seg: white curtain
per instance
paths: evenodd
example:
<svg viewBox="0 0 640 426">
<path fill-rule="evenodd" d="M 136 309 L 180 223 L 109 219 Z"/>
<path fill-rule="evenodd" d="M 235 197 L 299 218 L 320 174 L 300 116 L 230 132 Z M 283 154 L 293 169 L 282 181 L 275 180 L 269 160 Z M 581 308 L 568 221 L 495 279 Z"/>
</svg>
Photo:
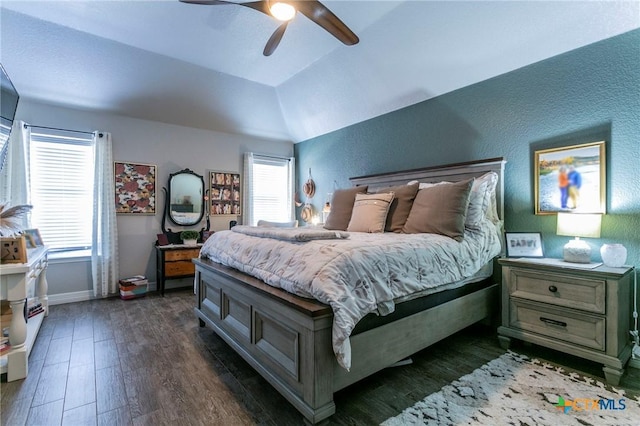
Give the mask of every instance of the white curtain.
<svg viewBox="0 0 640 426">
<path fill-rule="evenodd" d="M 6 160 L 0 176 L 0 201 L 7 202 L 12 206 L 30 204 L 29 175 L 29 146 L 31 133 L 30 128 L 25 122 L 16 120 L 13 125 L 9 140 L 7 141 L 8 149 Z M 29 223 L 29 215 L 24 215 L 22 218 L 21 228 L 24 229 L 30 228 Z"/>
<path fill-rule="evenodd" d="M 95 163 L 93 217 L 92 248 L 91 260 L 94 296 L 104 296 L 118 292 L 118 273 L 117 228 L 114 197 L 115 192 L 114 183 L 111 134 L 104 132 L 94 132 L 93 137 L 95 155 L 94 159 Z"/>
<path fill-rule="evenodd" d="M 243 181 L 242 220 L 242 224 L 250 225 L 250 224 L 254 223 L 254 214 L 252 206 L 253 192 L 253 186 L 251 183 L 253 179 L 253 171 L 254 155 L 251 151 L 244 154 L 243 169 Z"/>
</svg>

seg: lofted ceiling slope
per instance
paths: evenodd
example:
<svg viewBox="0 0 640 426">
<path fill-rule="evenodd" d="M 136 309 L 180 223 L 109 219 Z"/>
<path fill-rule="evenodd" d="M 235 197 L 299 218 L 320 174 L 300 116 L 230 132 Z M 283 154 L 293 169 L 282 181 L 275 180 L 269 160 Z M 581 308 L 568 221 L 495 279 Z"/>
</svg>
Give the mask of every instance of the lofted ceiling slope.
<svg viewBox="0 0 640 426">
<path fill-rule="evenodd" d="M 360 43 L 348 48 L 300 14 L 291 22 L 278 49 L 269 58 L 262 55 L 263 46 L 279 23 L 269 17 L 246 7 L 187 5 L 176 0 L 136 1 L 0 1 L 0 60 L 23 98 L 76 108 L 106 111 L 128 116 L 205 129 L 299 142 L 434 97 L 585 45 L 640 27 L 640 3 L 636 1 L 512 1 L 376 1 L 356 0 L 323 2 L 360 37 Z"/>
</svg>

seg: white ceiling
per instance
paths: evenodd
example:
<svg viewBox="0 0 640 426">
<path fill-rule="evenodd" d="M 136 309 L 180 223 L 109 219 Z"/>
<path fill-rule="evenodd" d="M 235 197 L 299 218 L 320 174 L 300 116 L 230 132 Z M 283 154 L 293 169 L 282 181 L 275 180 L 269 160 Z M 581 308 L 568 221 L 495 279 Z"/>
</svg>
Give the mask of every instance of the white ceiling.
<svg viewBox="0 0 640 426">
<path fill-rule="evenodd" d="M 640 3 L 636 1 L 570 1 L 552 2 L 530 1 L 328 1 L 323 2 L 361 38 L 358 45 L 347 47 L 299 13 L 289 26 L 278 49 L 269 58 L 262 55 L 264 45 L 279 23 L 271 18 L 250 8 L 233 5 L 211 6 L 184 4 L 177 0 L 45 1 L 0 1 L 0 59 L 22 97 L 77 108 L 102 110 L 139 118 L 232 133 L 287 140 L 302 141 L 460 88 L 556 55 L 640 27 Z"/>
</svg>

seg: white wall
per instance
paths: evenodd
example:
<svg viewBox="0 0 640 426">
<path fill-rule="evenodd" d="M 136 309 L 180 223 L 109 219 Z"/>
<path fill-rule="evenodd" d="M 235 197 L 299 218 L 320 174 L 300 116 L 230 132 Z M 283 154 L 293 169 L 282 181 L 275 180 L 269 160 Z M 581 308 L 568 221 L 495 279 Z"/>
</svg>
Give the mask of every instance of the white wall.
<svg viewBox="0 0 640 426">
<path fill-rule="evenodd" d="M 157 202 L 156 216 L 138 216 L 118 215 L 120 277 L 144 273 L 154 283 L 156 278 L 154 245 L 157 234 L 161 232 L 161 224 L 164 202 L 162 187 L 166 187 L 169 174 L 188 168 L 206 177 L 207 171 L 218 170 L 242 172 L 242 154 L 248 151 L 293 157 L 293 142 L 261 139 L 131 118 L 108 113 L 70 109 L 21 99 L 16 118 L 33 125 L 46 126 L 85 131 L 101 130 L 112 133 L 114 161 L 124 161 L 154 164 L 158 166 L 156 194 Z M 50 294 L 86 292 L 92 288 L 88 261 L 82 260 L 79 265 L 51 262 L 48 278 Z M 227 229 L 230 217 L 213 218 L 211 230 Z M 167 226 L 173 230 L 182 229 L 167 221 Z"/>
</svg>

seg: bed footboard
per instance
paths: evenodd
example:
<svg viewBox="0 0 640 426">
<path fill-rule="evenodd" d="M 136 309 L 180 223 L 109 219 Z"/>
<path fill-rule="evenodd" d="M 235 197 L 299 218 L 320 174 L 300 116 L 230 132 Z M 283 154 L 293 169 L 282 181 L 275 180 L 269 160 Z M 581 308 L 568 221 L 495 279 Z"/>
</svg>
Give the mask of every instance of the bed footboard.
<svg viewBox="0 0 640 426">
<path fill-rule="evenodd" d="M 333 372 L 337 363 L 330 345 L 333 314 L 329 306 L 297 297 L 233 270 L 205 259 L 196 259 L 196 286 L 197 304 L 195 311 L 202 325 L 207 324 L 290 402 L 295 406 L 310 423 L 316 423 L 336 413 L 333 400 Z"/>
</svg>

